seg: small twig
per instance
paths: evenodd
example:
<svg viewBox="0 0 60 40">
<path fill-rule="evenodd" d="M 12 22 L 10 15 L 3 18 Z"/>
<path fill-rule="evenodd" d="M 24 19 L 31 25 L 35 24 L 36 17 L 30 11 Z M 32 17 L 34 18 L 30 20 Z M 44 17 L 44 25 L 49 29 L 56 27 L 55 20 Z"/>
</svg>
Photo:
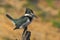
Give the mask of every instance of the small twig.
<svg viewBox="0 0 60 40">
<path fill-rule="evenodd" d="M 25 27 L 22 35 L 25 35 L 23 34 L 27 31 L 27 27 Z"/>
</svg>

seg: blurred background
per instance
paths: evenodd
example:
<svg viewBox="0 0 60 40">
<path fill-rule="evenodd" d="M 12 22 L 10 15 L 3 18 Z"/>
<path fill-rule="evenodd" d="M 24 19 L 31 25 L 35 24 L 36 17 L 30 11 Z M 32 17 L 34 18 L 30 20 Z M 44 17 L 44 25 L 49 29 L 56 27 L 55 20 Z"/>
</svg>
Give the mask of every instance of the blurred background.
<svg viewBox="0 0 60 40">
<path fill-rule="evenodd" d="M 12 24 L 14 23 L 10 22 L 12 21 L 10 20 L 6 17 L 6 13 L 10 15 L 11 16 L 16 19 L 22 16 L 22 14 L 23 16 L 25 12 L 25 8 L 27 8 L 27 7 L 33 10 L 35 14 L 36 14 L 38 18 L 33 20 L 33 22 L 29 25 L 28 30 L 31 31 L 31 35 L 30 39 L 33 40 L 60 40 L 60 0 L 0 0 L 0 40 L 17 40 L 15 39 L 20 40 L 21 40 L 22 36 L 21 38 L 23 30 L 24 29 L 13 30 L 15 27 L 16 26 Z"/>
</svg>

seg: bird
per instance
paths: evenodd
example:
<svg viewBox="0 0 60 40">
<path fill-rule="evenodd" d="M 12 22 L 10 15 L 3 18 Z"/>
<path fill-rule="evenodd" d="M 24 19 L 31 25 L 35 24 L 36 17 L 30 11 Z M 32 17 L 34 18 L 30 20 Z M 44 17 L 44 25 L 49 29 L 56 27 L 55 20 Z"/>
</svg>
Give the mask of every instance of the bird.
<svg viewBox="0 0 60 40">
<path fill-rule="evenodd" d="M 37 17 L 34 13 L 32 9 L 28 8 L 26 8 L 25 14 L 17 19 L 12 18 L 9 14 L 6 14 L 7 17 L 13 22 L 16 27 L 15 26 L 14 30 L 22 28 L 25 30 L 26 30 L 28 26 L 32 21 L 34 18 L 35 17 Z"/>
</svg>

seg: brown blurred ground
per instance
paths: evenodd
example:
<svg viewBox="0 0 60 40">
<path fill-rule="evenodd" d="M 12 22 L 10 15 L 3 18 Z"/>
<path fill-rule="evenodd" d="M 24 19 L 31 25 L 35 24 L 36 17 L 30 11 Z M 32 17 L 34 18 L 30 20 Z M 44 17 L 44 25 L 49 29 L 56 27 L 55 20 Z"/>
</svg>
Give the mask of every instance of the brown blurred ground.
<svg viewBox="0 0 60 40">
<path fill-rule="evenodd" d="M 52 23 L 48 22 L 49 23 L 42 23 L 40 18 L 38 16 L 38 18 L 33 20 L 33 21 L 29 26 L 28 30 L 31 31 L 31 38 L 29 39 L 34 40 L 60 40 L 60 33 L 57 32 L 58 29 L 53 27 L 52 28 Z M 4 8 L 0 7 L 1 12 L 0 10 L 1 14 L 0 15 L 0 40 L 17 40 L 15 39 L 21 40 L 21 36 L 22 36 L 23 29 L 13 30 L 15 26 L 15 25 L 12 24 L 11 20 L 10 20 L 5 16 L 6 12 L 6 10 Z M 27 2 L 24 0 L 25 1 L 20 1 L 20 2 L 16 0 L 5 0 L 5 3 L 10 4 L 14 6 L 15 6 L 16 10 L 9 10 L 10 13 L 7 14 L 9 14 L 14 18 L 18 18 L 24 14 L 25 10 L 25 8 L 21 7 Z M 38 2 L 38 6 L 42 8 L 42 9 L 46 11 L 51 11 L 52 15 L 56 15 L 58 11 L 59 10 L 55 10 L 49 7 L 45 8 L 44 7 L 46 4 L 43 2 L 39 3 Z M 46 9 L 47 10 L 45 10 L 45 9 Z M 12 13 L 14 14 L 11 14 Z"/>
</svg>

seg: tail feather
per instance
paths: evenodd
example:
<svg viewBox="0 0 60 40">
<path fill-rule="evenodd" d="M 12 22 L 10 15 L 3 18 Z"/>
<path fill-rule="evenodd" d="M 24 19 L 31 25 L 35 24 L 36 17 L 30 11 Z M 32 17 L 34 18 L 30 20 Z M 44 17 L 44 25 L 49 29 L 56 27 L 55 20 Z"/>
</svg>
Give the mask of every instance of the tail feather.
<svg viewBox="0 0 60 40">
<path fill-rule="evenodd" d="M 6 15 L 10 20 L 14 20 L 12 17 L 7 14 Z"/>
</svg>

